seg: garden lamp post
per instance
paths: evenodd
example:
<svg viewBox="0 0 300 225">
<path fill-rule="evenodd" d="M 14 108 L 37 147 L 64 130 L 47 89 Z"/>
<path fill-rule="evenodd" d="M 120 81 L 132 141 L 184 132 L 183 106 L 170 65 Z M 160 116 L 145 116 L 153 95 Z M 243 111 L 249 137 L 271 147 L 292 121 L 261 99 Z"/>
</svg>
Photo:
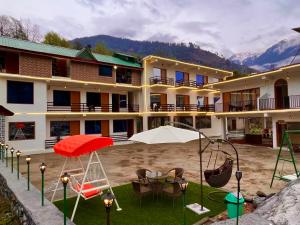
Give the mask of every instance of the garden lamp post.
<svg viewBox="0 0 300 225">
<path fill-rule="evenodd" d="M 64 225 L 66 225 L 67 219 L 67 185 L 69 181 L 70 177 L 70 175 L 69 174 L 65 172 L 61 177 L 61 182 L 63 183 L 64 191 L 64 201 L 63 205 L 64 219 Z"/>
<path fill-rule="evenodd" d="M 19 180 L 19 159 L 21 155 L 21 152 L 19 150 L 16 152 L 17 162 L 17 177 Z"/>
<path fill-rule="evenodd" d="M 31 158 L 29 154 L 26 158 L 27 166 L 27 189 L 29 192 L 30 188 L 30 164 Z"/>
<path fill-rule="evenodd" d="M 41 163 L 39 168 L 40 168 L 42 178 L 42 182 L 41 195 L 41 205 L 44 206 L 44 174 L 46 169 L 46 165 L 43 161 L 43 163 Z"/>
<path fill-rule="evenodd" d="M 102 196 L 102 198 L 106 211 L 107 216 L 106 217 L 106 225 L 110 225 L 110 210 L 113 204 L 113 202 L 115 198 L 115 196 L 110 192 L 108 192 Z"/>
<path fill-rule="evenodd" d="M 5 148 L 5 153 L 6 163 L 6 167 L 8 167 L 8 149 L 9 147 L 6 143 Z"/>
<path fill-rule="evenodd" d="M 2 164 L 4 162 L 5 154 L 5 144 L 3 143 L 1 144 L 2 148 L 2 152 L 1 150 L 2 156 Z"/>
<path fill-rule="evenodd" d="M 15 149 L 13 147 L 10 149 L 11 155 L 11 173 L 13 173 L 13 156 Z"/>
<path fill-rule="evenodd" d="M 185 204 L 186 200 L 185 196 L 188 185 L 188 182 L 183 178 L 180 182 L 179 180 L 179 185 L 182 193 L 183 195 L 183 224 L 186 225 L 186 208 Z"/>
</svg>

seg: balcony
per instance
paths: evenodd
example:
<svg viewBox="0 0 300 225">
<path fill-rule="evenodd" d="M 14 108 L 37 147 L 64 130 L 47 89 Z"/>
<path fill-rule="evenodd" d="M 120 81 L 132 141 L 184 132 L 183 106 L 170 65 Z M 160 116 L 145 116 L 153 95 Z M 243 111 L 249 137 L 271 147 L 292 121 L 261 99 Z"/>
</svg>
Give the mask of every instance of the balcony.
<svg viewBox="0 0 300 225">
<path fill-rule="evenodd" d="M 259 99 L 259 109 L 262 110 L 267 110 L 286 109 L 295 109 L 300 108 L 300 95 L 292 95 L 290 96 L 286 96 L 282 98 L 277 99 L 275 98 Z"/>
<path fill-rule="evenodd" d="M 156 85 L 154 84 L 163 85 L 167 85 L 174 86 L 174 79 L 172 78 L 165 78 L 157 77 L 153 76 L 155 77 L 150 77 L 150 85 Z"/>
<path fill-rule="evenodd" d="M 200 106 L 196 104 L 184 104 L 182 105 L 176 105 L 176 111 L 180 112 L 181 111 L 189 111 L 206 112 L 214 112 L 215 110 L 215 106 L 213 104 L 209 105 L 200 105 Z"/>
<path fill-rule="evenodd" d="M 257 101 L 255 100 L 248 100 L 246 101 L 240 101 L 232 103 L 216 103 L 215 106 L 215 111 L 218 112 L 234 112 L 249 111 L 253 111 L 257 110 Z"/>
<path fill-rule="evenodd" d="M 135 86 L 140 86 L 141 84 L 141 79 L 139 79 L 129 76 L 117 76 L 116 79 L 116 83 L 123 84 L 129 84 Z"/>
<path fill-rule="evenodd" d="M 52 103 L 54 102 L 47 102 L 47 111 L 50 112 L 139 112 L 139 105 L 133 104 L 127 104 L 126 107 L 119 107 L 121 106 L 116 107 L 115 105 L 111 104 L 107 104 L 99 106 L 87 105 L 89 104 L 84 103 L 72 104 L 69 106 L 57 106 Z"/>
<path fill-rule="evenodd" d="M 152 112 L 170 112 L 175 111 L 175 105 L 173 104 L 163 104 L 153 103 L 152 105 L 151 103 L 150 110 Z"/>
<path fill-rule="evenodd" d="M 194 88 L 198 87 L 197 84 L 197 82 L 192 80 L 178 80 L 175 82 L 175 86 L 178 87 L 194 87 Z"/>
</svg>

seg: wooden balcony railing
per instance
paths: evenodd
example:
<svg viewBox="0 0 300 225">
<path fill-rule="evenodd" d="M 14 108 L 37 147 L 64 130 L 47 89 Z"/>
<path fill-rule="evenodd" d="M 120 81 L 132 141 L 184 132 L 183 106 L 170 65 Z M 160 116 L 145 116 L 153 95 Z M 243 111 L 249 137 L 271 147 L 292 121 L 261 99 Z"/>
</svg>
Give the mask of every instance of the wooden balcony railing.
<svg viewBox="0 0 300 225">
<path fill-rule="evenodd" d="M 226 103 L 228 102 L 222 103 L 216 103 L 215 106 L 215 111 L 218 112 L 231 112 L 248 111 L 253 111 L 257 110 L 257 101 L 255 100 L 249 100 L 245 101 L 241 101 L 233 103 Z"/>
<path fill-rule="evenodd" d="M 153 103 L 155 104 L 151 104 L 150 109 L 150 111 L 155 112 L 168 112 L 175 111 L 175 105 L 173 104 L 163 104 Z"/>
<path fill-rule="evenodd" d="M 50 112 L 56 111 L 57 112 L 139 112 L 139 105 L 133 104 L 127 104 L 126 106 L 122 107 L 117 105 L 111 104 L 107 104 L 99 106 L 95 106 L 84 103 L 72 104 L 69 106 L 58 106 L 53 104 L 55 103 L 51 102 L 47 102 L 47 111 Z"/>
<path fill-rule="evenodd" d="M 183 87 L 181 86 L 190 87 L 197 87 L 197 82 L 193 80 L 178 80 L 175 82 L 175 86 L 178 87 Z"/>
<path fill-rule="evenodd" d="M 176 105 L 176 111 L 190 111 L 207 112 L 214 112 L 215 110 L 215 106 L 213 104 L 209 105 L 205 105 L 189 104 L 181 104 L 183 105 L 179 104 L 181 105 Z"/>
<path fill-rule="evenodd" d="M 285 109 L 293 109 L 300 108 L 300 95 L 293 95 L 289 96 L 286 96 L 280 99 L 273 98 L 259 99 L 259 109 L 262 110 L 266 110 Z"/>
<path fill-rule="evenodd" d="M 159 84 L 165 85 L 169 85 L 174 86 L 174 79 L 172 78 L 163 78 L 155 76 L 151 77 L 150 78 L 150 85 Z"/>
</svg>

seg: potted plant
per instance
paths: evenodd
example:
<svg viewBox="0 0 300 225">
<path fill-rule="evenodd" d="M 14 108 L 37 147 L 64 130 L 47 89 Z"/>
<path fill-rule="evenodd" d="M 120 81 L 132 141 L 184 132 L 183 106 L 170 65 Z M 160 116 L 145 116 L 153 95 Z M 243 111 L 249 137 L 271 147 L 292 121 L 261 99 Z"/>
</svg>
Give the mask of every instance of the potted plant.
<svg viewBox="0 0 300 225">
<path fill-rule="evenodd" d="M 257 145 L 261 145 L 262 143 L 262 129 L 258 127 L 252 127 L 249 132 L 250 133 L 246 134 L 245 139 L 246 137 L 246 143 L 251 144 Z"/>
</svg>

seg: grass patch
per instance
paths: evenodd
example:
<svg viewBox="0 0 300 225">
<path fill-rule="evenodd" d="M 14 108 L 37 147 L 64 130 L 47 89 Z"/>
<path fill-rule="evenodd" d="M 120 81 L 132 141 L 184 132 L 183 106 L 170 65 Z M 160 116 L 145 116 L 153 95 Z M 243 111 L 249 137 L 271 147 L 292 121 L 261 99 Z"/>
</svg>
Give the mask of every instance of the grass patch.
<svg viewBox="0 0 300 225">
<path fill-rule="evenodd" d="M 140 206 L 138 197 L 133 193 L 131 184 L 127 184 L 118 187 L 114 187 L 113 190 L 120 206 L 123 210 L 119 212 L 115 210 L 115 205 L 111 210 L 111 225 L 179 225 L 183 224 L 183 217 L 182 198 L 180 197 L 176 199 L 174 209 L 172 203 L 172 199 L 165 196 L 161 196 L 157 199 L 153 199 L 151 195 L 143 198 L 141 208 Z M 105 224 L 105 210 L 100 196 L 86 201 L 81 198 L 77 210 L 74 221 L 78 225 L 101 225 Z M 226 194 L 219 194 L 214 196 L 219 202 L 212 201 L 207 198 L 207 194 L 212 191 L 216 191 L 217 189 L 206 186 L 204 186 L 204 206 L 210 209 L 211 211 L 201 216 L 198 215 L 188 209 L 186 211 L 187 224 L 191 225 L 204 217 L 210 216 L 214 216 L 225 210 L 226 206 L 223 200 Z M 200 202 L 200 185 L 190 182 L 186 195 L 186 204 Z M 75 202 L 76 198 L 68 199 L 68 216 L 70 218 Z M 54 203 L 62 212 L 63 208 L 63 201 L 58 201 Z"/>
</svg>

